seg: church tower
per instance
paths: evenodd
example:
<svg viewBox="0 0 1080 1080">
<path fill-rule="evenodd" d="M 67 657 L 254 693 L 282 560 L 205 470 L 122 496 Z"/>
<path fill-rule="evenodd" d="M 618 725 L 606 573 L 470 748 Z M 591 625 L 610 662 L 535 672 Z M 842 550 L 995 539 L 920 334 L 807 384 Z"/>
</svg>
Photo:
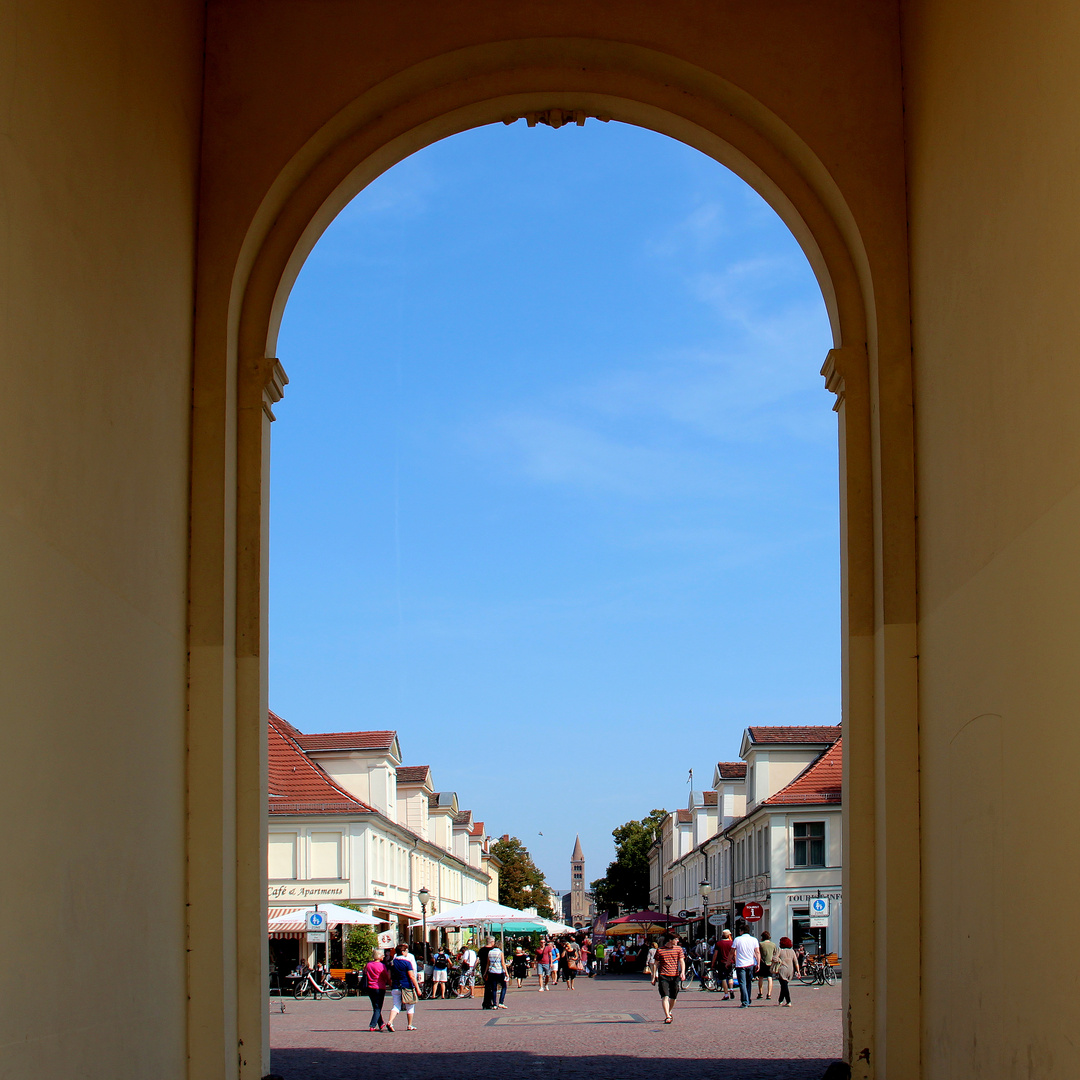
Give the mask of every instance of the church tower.
<svg viewBox="0 0 1080 1080">
<path fill-rule="evenodd" d="M 585 890 L 585 861 L 579 835 L 576 840 L 571 860 L 571 889 L 569 899 L 569 923 L 575 927 L 588 926 L 590 921 L 589 914 L 589 900 Z"/>
</svg>

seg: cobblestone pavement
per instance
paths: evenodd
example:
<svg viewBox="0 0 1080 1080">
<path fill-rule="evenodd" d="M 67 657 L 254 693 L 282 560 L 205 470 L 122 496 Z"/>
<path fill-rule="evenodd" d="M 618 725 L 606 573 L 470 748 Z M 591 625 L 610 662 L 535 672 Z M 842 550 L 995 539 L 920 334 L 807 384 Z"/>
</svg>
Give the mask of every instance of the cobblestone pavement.
<svg viewBox="0 0 1080 1080">
<path fill-rule="evenodd" d="M 408 1032 L 402 1015 L 394 1033 L 369 1033 L 370 1008 L 365 998 L 350 997 L 337 1002 L 284 999 L 285 1013 L 272 997 L 270 1019 L 273 1072 L 288 1080 L 350 1080 L 380 1077 L 404 1080 L 519 1080 L 535 1076 L 548 1080 L 778 1080 L 820 1080 L 826 1068 L 842 1051 L 840 986 L 817 988 L 792 985 L 793 1008 L 781 1008 L 763 999 L 747 1010 L 714 994 L 690 988 L 679 996 L 673 1025 L 663 1025 L 659 996 L 645 978 L 629 976 L 578 980 L 574 992 L 559 987 L 541 994 L 534 987 L 508 993 L 506 1010 L 482 1011 L 479 999 L 419 1002 L 415 1017 L 419 1030 Z"/>
</svg>

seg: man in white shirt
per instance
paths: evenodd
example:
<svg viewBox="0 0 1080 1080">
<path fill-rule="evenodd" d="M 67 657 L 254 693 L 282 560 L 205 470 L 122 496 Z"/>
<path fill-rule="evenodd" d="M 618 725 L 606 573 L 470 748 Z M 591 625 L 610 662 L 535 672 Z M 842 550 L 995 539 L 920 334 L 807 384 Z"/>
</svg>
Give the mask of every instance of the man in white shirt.
<svg viewBox="0 0 1080 1080">
<path fill-rule="evenodd" d="M 735 953 L 735 969 L 739 987 L 742 1008 L 748 1008 L 751 1004 L 751 988 L 756 969 L 760 964 L 760 949 L 758 940 L 749 933 L 747 924 L 739 923 L 737 928 L 740 932 L 733 942 Z"/>
<path fill-rule="evenodd" d="M 461 980 L 458 993 L 459 997 L 470 997 L 478 958 L 476 953 L 469 944 L 463 949 L 459 957 L 461 968 Z"/>
</svg>

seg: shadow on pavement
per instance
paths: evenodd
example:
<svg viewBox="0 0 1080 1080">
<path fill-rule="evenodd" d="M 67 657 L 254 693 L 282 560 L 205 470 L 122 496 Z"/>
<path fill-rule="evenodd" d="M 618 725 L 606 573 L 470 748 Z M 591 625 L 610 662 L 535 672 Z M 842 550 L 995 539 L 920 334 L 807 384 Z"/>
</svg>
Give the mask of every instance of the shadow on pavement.
<svg viewBox="0 0 1080 1080">
<path fill-rule="evenodd" d="M 791 1059 L 670 1057 L 666 1058 L 605 1055 L 559 1056 L 556 1037 L 552 1031 L 544 1034 L 546 1052 L 502 1051 L 410 1052 L 381 1055 L 377 1052 L 290 1048 L 272 1051 L 272 1072 L 285 1080 L 355 1080 L 386 1076 L 398 1080 L 519 1080 L 533 1076 L 541 1080 L 687 1080 L 687 1076 L 700 1080 L 821 1080 L 834 1059 L 829 1058 Z"/>
</svg>

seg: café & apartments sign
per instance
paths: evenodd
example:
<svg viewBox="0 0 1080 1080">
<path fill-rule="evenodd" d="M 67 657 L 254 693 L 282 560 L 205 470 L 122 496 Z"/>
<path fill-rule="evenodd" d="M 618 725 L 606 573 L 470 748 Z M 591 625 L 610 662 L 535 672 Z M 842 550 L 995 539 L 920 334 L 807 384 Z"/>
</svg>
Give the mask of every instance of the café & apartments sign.
<svg viewBox="0 0 1080 1080">
<path fill-rule="evenodd" d="M 277 883 L 270 883 L 268 887 L 268 900 L 279 905 L 297 901 L 325 901 L 349 899 L 349 881 L 336 880 L 312 880 Z"/>
</svg>

